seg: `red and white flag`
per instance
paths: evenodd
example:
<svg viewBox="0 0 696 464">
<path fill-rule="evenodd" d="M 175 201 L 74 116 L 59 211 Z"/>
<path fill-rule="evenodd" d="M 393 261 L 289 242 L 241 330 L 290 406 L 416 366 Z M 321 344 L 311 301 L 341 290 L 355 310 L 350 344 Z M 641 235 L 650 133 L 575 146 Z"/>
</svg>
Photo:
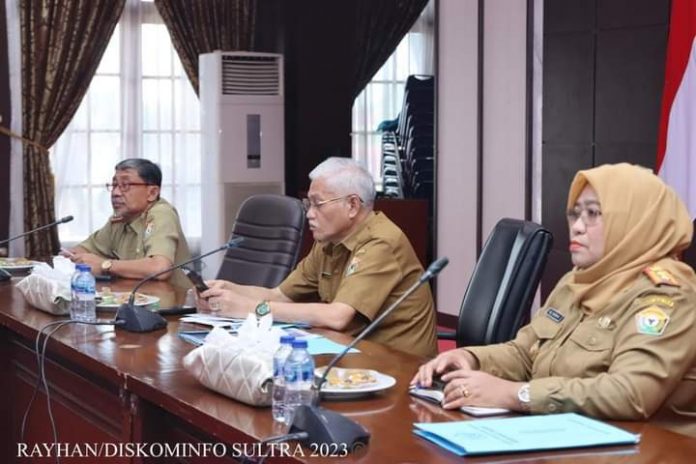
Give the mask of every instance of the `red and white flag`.
<svg viewBox="0 0 696 464">
<path fill-rule="evenodd" d="M 665 77 L 659 132 L 656 171 L 662 179 L 672 187 L 686 204 L 692 219 L 696 219 L 696 0 L 672 0 L 672 6 L 667 53 Z"/>
</svg>

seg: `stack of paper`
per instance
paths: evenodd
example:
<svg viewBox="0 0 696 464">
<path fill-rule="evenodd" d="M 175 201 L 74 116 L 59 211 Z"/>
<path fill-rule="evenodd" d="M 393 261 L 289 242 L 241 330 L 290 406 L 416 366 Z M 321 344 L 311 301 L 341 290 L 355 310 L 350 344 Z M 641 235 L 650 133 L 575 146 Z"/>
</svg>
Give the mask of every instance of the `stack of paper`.
<svg viewBox="0 0 696 464">
<path fill-rule="evenodd" d="M 547 450 L 610 445 L 632 445 L 640 442 L 640 435 L 630 433 L 608 424 L 573 413 L 564 414 L 529 416 L 509 418 L 473 420 L 458 422 L 434 423 L 415 423 L 414 433 L 460 456 Z"/>
<path fill-rule="evenodd" d="M 213 327 L 230 327 L 230 326 L 238 328 L 244 321 L 244 319 L 218 316 L 207 314 L 202 314 L 198 313 L 198 314 L 191 315 L 180 318 L 180 322 L 186 322 L 198 324 Z"/>
<path fill-rule="evenodd" d="M 413 396 L 441 405 L 444 398 L 444 394 L 442 390 L 431 388 L 410 387 L 409 393 Z M 471 416 L 480 417 L 505 414 L 510 412 L 508 409 L 491 407 L 469 406 L 462 406 L 459 410 Z"/>
</svg>

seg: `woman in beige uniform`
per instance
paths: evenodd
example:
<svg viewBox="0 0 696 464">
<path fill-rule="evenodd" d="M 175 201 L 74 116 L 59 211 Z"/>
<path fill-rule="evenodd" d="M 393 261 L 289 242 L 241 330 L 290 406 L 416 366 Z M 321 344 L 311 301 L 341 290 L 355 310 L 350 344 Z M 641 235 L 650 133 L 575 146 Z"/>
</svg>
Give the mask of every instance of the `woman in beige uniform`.
<svg viewBox="0 0 696 464">
<path fill-rule="evenodd" d="M 529 325 L 523 327 L 512 341 L 491 346 L 467 347 L 446 352 L 420 367 L 411 384 L 430 386 L 434 375 L 446 382 L 444 408 L 456 408 L 466 405 L 501 407 L 534 413 L 577 412 L 601 418 L 620 420 L 642 420 L 650 418 L 689 434 L 696 435 L 696 276 L 691 268 L 676 258 L 691 242 L 693 227 L 686 208 L 673 191 L 649 170 L 626 163 L 602 166 L 578 172 L 571 186 L 567 203 L 570 234 L 570 251 L 574 268 L 562 278 Z"/>
</svg>

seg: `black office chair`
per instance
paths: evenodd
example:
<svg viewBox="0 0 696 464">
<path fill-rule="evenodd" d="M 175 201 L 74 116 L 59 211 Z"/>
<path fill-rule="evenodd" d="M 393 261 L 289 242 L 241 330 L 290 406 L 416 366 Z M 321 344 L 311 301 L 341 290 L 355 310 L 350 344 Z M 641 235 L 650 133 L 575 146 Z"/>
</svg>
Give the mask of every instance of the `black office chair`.
<svg viewBox="0 0 696 464">
<path fill-rule="evenodd" d="M 537 287 L 541 278 L 553 240 L 552 234 L 548 230 L 533 222 L 504 218 L 498 222 L 487 240 L 471 277 L 461 305 L 456 332 L 452 333 L 438 333 L 438 338 L 456 340 L 457 347 L 494 344 L 508 341 L 514 337 L 529 313 Z"/>
<path fill-rule="evenodd" d="M 250 197 L 243 202 L 236 217 L 232 232 L 232 237 L 245 237 L 240 247 L 228 250 L 216 278 L 231 281 L 240 284 L 261 286 L 274 289 L 293 270 L 297 262 L 304 230 L 305 212 L 300 200 L 286 196 L 267 194 L 258 194 Z"/>
</svg>

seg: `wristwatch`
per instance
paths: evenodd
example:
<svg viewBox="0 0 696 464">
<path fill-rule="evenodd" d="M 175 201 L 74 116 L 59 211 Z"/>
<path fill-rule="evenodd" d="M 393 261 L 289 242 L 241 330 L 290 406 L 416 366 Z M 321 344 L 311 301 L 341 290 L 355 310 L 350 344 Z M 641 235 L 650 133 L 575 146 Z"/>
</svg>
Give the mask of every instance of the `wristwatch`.
<svg viewBox="0 0 696 464">
<path fill-rule="evenodd" d="M 263 300 L 256 306 L 255 311 L 255 315 L 259 318 L 263 317 L 271 312 L 271 309 L 269 301 L 265 300 Z"/>
<path fill-rule="evenodd" d="M 111 269 L 113 264 L 112 260 L 106 260 L 102 261 L 101 266 L 101 272 L 106 275 L 110 274 Z"/>
<path fill-rule="evenodd" d="M 520 405 L 523 411 L 530 411 L 530 386 L 528 382 L 520 387 L 517 393 L 517 397 Z"/>
</svg>

